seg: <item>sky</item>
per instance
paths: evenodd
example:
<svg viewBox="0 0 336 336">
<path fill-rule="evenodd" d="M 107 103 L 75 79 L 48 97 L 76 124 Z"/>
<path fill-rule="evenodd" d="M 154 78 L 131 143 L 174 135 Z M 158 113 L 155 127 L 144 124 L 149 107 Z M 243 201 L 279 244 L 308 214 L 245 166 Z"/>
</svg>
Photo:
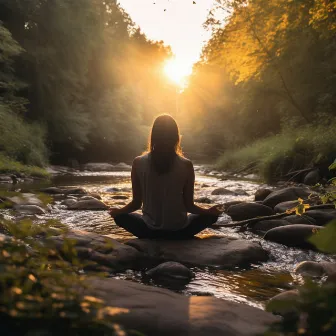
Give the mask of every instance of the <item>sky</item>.
<svg viewBox="0 0 336 336">
<path fill-rule="evenodd" d="M 123 0 L 119 0 L 120 5 L 125 9 L 132 19 L 149 38 L 153 40 L 163 40 L 165 44 L 170 45 L 176 57 L 175 61 L 180 69 L 185 72 L 191 71 L 192 66 L 199 58 L 204 42 L 208 40 L 211 34 L 202 27 L 215 0 Z"/>
</svg>

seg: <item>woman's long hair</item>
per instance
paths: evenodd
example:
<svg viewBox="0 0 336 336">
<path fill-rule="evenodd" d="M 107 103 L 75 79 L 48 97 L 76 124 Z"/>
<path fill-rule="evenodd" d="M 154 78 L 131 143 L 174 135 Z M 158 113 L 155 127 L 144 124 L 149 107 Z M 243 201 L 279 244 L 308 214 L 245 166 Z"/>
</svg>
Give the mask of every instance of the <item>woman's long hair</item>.
<svg viewBox="0 0 336 336">
<path fill-rule="evenodd" d="M 165 114 L 156 118 L 153 124 L 150 136 L 148 147 L 148 151 L 151 156 L 151 163 L 155 170 L 159 174 L 163 174 L 168 173 L 171 169 L 174 161 L 177 156 L 183 156 L 181 145 L 181 140 L 178 126 L 174 118 L 169 115 Z"/>
</svg>

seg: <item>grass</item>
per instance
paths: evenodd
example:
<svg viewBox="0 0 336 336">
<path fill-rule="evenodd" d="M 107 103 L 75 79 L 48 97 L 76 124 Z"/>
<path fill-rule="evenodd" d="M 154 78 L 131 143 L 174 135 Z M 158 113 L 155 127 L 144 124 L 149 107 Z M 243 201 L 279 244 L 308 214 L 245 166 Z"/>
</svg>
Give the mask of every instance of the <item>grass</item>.
<svg viewBox="0 0 336 336">
<path fill-rule="evenodd" d="M 333 162 L 336 157 L 336 120 L 322 125 L 313 125 L 284 130 L 281 134 L 275 135 L 255 142 L 242 148 L 223 153 L 217 161 L 217 168 L 229 171 L 237 171 L 249 166 L 251 171 L 260 174 L 266 181 L 271 182 L 284 176 L 290 171 L 300 170 L 312 166 L 325 166 Z"/>
<path fill-rule="evenodd" d="M 8 173 L 13 174 L 18 173 L 26 175 L 26 176 L 42 178 L 49 178 L 50 174 L 43 168 L 35 166 L 26 165 L 12 159 L 0 153 L 0 174 L 4 174 Z"/>
</svg>

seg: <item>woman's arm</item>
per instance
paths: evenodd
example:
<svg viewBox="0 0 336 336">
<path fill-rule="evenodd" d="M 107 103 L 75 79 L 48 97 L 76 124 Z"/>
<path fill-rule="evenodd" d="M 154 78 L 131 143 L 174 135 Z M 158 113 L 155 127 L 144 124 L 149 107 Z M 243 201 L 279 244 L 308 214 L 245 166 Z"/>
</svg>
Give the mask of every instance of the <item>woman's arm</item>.
<svg viewBox="0 0 336 336">
<path fill-rule="evenodd" d="M 208 209 L 197 206 L 194 202 L 194 194 L 195 174 L 193 165 L 191 161 L 188 161 L 187 181 L 183 191 L 184 201 L 186 208 L 187 212 L 194 214 L 199 214 L 219 216 L 222 212 L 217 207 L 219 206 L 214 206 Z"/>
<path fill-rule="evenodd" d="M 142 194 L 140 180 L 139 180 L 137 172 L 139 160 L 138 158 L 135 158 L 132 165 L 131 179 L 132 185 L 132 195 L 133 197 L 131 202 L 122 208 L 111 208 L 109 212 L 112 217 L 133 212 L 141 208 L 142 204 Z"/>
</svg>

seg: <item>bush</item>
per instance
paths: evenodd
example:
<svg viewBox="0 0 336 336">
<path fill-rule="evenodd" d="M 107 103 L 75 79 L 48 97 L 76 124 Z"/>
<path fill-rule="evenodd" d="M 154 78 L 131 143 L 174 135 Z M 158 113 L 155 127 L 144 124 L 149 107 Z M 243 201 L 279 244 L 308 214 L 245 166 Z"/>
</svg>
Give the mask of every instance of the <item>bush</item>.
<svg viewBox="0 0 336 336">
<path fill-rule="evenodd" d="M 43 126 L 36 124 L 29 124 L 23 121 L 24 120 L 14 113 L 6 106 L 0 102 L 0 153 L 4 156 L 24 164 L 42 167 L 46 165 L 48 156 L 48 152 L 45 143 L 45 132 Z"/>
<path fill-rule="evenodd" d="M 238 170 L 250 165 L 254 167 L 254 171 L 260 174 L 265 180 L 270 181 L 281 177 L 285 175 L 290 171 L 302 169 L 310 166 L 330 164 L 336 158 L 336 120 L 333 121 L 327 125 L 313 125 L 284 130 L 281 134 L 269 137 L 255 142 L 243 148 L 223 153 L 217 163 L 218 168 L 228 170 Z"/>
<path fill-rule="evenodd" d="M 85 295 L 85 290 L 88 286 L 89 280 L 82 270 L 84 265 L 78 261 L 73 240 L 65 240 L 61 253 L 49 242 L 43 238 L 64 232 L 68 229 L 60 223 L 53 221 L 37 225 L 30 221 L 26 220 L 16 223 L 0 219 L 0 231 L 7 235 L 0 234 L 0 312 L 1 334 L 8 335 L 105 335 L 126 335 L 113 322 L 113 316 L 119 313 L 125 313 L 125 310 L 106 306 L 102 300 L 94 297 Z"/>
</svg>

